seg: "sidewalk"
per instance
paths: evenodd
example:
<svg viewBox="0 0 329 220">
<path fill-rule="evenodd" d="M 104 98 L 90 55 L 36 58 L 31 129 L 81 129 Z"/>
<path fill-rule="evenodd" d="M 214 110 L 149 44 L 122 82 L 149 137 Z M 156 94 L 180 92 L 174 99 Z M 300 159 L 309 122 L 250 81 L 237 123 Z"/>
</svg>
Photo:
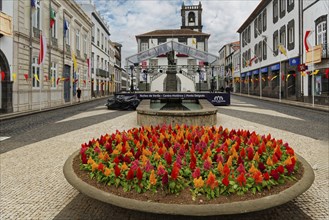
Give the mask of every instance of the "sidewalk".
<svg viewBox="0 0 329 220">
<path fill-rule="evenodd" d="M 273 102 L 275 102 L 287 105 L 295 106 L 304 108 L 316 110 L 320 111 L 329 112 L 329 106 L 314 104 L 314 107 L 311 103 L 307 103 L 298 101 L 289 100 L 285 99 L 281 99 L 281 103 L 280 100 L 279 99 L 266 97 L 263 96 L 263 97 L 252 95 L 245 94 L 241 93 L 231 93 L 231 95 L 241 96 L 251 98 L 268 101 Z"/>
</svg>

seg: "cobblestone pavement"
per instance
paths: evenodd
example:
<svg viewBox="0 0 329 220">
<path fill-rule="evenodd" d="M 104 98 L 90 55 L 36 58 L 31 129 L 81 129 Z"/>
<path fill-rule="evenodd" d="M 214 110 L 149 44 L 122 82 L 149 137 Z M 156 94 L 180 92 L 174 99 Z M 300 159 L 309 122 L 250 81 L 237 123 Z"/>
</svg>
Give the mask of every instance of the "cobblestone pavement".
<svg viewBox="0 0 329 220">
<path fill-rule="evenodd" d="M 0 219 L 7 219 L 119 219 L 123 220 L 128 219 L 204 219 L 206 218 L 198 217 L 158 215 L 123 209 L 91 199 L 78 192 L 65 180 L 62 169 L 64 163 L 70 154 L 79 149 L 81 144 L 93 138 L 97 138 L 104 134 L 126 129 L 136 126 L 136 112 L 130 112 L 114 118 L 110 117 L 106 120 L 87 125 L 71 132 L 60 132 L 51 137 L 39 140 L 5 152 L 0 155 L 1 180 L 0 185 Z M 263 211 L 241 215 L 207 217 L 206 219 L 329 219 L 329 200 L 328 191 L 329 187 L 328 162 L 328 141 L 314 138 L 254 122 L 238 118 L 231 114 L 219 113 L 217 125 L 221 125 L 230 129 L 235 128 L 254 130 L 261 135 L 271 133 L 273 137 L 287 142 L 294 148 L 296 152 L 307 160 L 313 168 L 315 173 L 315 181 L 310 189 L 292 201 L 286 204 Z M 89 117 L 95 117 L 95 111 L 91 111 L 57 122 L 65 127 L 70 120 L 85 120 Z M 232 110 L 247 106 L 248 103 L 238 102 L 231 106 Z M 280 113 L 277 117 L 290 117 Z M 272 114 L 265 111 L 261 114 Z"/>
</svg>

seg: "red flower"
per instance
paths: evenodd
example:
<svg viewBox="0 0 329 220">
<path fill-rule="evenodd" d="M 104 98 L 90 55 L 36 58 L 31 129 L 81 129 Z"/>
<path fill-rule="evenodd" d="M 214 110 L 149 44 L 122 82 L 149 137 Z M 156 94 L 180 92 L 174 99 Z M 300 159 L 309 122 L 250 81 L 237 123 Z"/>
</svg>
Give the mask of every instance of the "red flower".
<svg viewBox="0 0 329 220">
<path fill-rule="evenodd" d="M 223 185 L 228 186 L 229 185 L 229 181 L 227 176 L 223 178 L 222 183 Z"/>
<path fill-rule="evenodd" d="M 264 174 L 263 172 L 263 176 L 265 180 L 269 180 L 270 176 L 269 176 L 268 172 L 265 172 Z"/>
<path fill-rule="evenodd" d="M 293 164 L 287 165 L 284 167 L 287 169 L 289 176 L 294 170 L 294 168 L 295 164 L 291 163 Z"/>
<path fill-rule="evenodd" d="M 240 157 L 243 159 L 246 155 L 245 150 L 243 147 L 240 152 Z"/>
<path fill-rule="evenodd" d="M 248 149 L 247 147 L 248 154 L 248 158 L 250 161 L 253 160 L 254 155 L 254 151 L 253 148 L 249 147 Z"/>
<path fill-rule="evenodd" d="M 171 165 L 172 161 L 172 157 L 170 153 L 166 152 L 164 158 L 165 156 L 165 159 L 168 165 Z"/>
<path fill-rule="evenodd" d="M 175 180 L 176 180 L 179 174 L 179 169 L 177 165 L 176 164 L 175 162 L 173 169 L 172 168 L 171 178 Z"/>
<path fill-rule="evenodd" d="M 200 169 L 198 166 L 192 174 L 192 176 L 195 180 L 196 179 L 200 177 Z"/>
<path fill-rule="evenodd" d="M 241 162 L 239 166 L 237 169 L 238 172 L 240 173 L 244 173 L 245 175 L 246 171 L 245 168 Z"/>
<path fill-rule="evenodd" d="M 126 177 L 127 180 L 132 180 L 134 177 L 134 171 L 130 168 Z"/>
<path fill-rule="evenodd" d="M 276 170 L 281 174 L 285 173 L 284 172 L 284 168 L 281 164 Z"/>
<path fill-rule="evenodd" d="M 119 164 L 120 162 L 120 161 L 119 157 L 115 157 L 115 159 L 113 161 L 114 163 Z"/>
<path fill-rule="evenodd" d="M 230 173 L 230 169 L 227 164 L 225 164 L 223 170 L 224 176 L 228 176 Z"/>
<path fill-rule="evenodd" d="M 104 169 L 104 165 L 101 163 L 99 163 L 98 168 L 99 171 L 103 171 Z"/>
<path fill-rule="evenodd" d="M 263 141 L 260 147 L 259 146 L 257 153 L 258 151 L 259 156 L 261 156 L 264 151 L 265 153 L 266 149 L 265 145 L 264 141 Z"/>
<path fill-rule="evenodd" d="M 271 175 L 274 180 L 278 180 L 280 176 L 277 170 L 271 170 Z"/>
<path fill-rule="evenodd" d="M 236 181 L 237 180 L 240 186 L 247 184 L 246 183 L 246 179 L 244 174 L 242 173 L 237 177 Z"/>
<path fill-rule="evenodd" d="M 81 160 L 83 164 L 87 164 L 88 161 L 87 156 L 85 153 L 83 154 L 81 154 Z"/>
<path fill-rule="evenodd" d="M 141 169 L 140 168 L 139 166 L 137 170 L 136 176 L 139 181 L 141 181 L 143 177 L 143 173 Z"/>
<path fill-rule="evenodd" d="M 168 174 L 166 171 L 162 178 L 162 185 L 164 185 L 164 186 L 168 184 Z"/>
<path fill-rule="evenodd" d="M 265 165 L 261 162 L 259 162 L 258 167 L 258 169 L 262 172 L 266 169 Z"/>
<path fill-rule="evenodd" d="M 121 174 L 121 169 L 119 168 L 117 164 L 116 164 L 114 168 L 115 173 L 116 177 L 119 177 Z"/>
<path fill-rule="evenodd" d="M 260 171 L 255 171 L 257 172 L 254 172 L 252 177 L 253 177 L 256 183 L 262 183 L 263 179 L 263 177 Z"/>
<path fill-rule="evenodd" d="M 209 170 L 212 166 L 211 161 L 210 159 L 206 159 L 204 163 L 204 168 L 205 170 Z"/>
</svg>

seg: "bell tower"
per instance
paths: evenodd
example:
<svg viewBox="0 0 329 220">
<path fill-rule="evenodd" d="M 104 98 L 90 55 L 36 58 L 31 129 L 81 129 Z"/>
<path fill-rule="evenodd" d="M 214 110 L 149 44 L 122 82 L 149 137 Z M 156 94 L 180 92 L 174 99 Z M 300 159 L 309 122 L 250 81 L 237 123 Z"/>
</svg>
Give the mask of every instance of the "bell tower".
<svg viewBox="0 0 329 220">
<path fill-rule="evenodd" d="M 197 31 L 202 32 L 202 6 L 200 1 L 198 5 L 195 5 L 185 6 L 183 1 L 181 10 L 182 24 L 181 29 L 189 29 Z"/>
</svg>

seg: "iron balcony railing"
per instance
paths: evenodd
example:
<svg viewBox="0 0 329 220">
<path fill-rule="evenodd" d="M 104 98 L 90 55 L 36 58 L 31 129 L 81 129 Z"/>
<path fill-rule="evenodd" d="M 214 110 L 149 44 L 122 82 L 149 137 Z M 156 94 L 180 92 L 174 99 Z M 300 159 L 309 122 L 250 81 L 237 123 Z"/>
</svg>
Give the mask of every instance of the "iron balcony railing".
<svg viewBox="0 0 329 220">
<path fill-rule="evenodd" d="M 105 70 L 98 68 L 96 70 L 96 76 L 104 77 L 108 77 L 109 76 L 109 72 Z"/>
</svg>

